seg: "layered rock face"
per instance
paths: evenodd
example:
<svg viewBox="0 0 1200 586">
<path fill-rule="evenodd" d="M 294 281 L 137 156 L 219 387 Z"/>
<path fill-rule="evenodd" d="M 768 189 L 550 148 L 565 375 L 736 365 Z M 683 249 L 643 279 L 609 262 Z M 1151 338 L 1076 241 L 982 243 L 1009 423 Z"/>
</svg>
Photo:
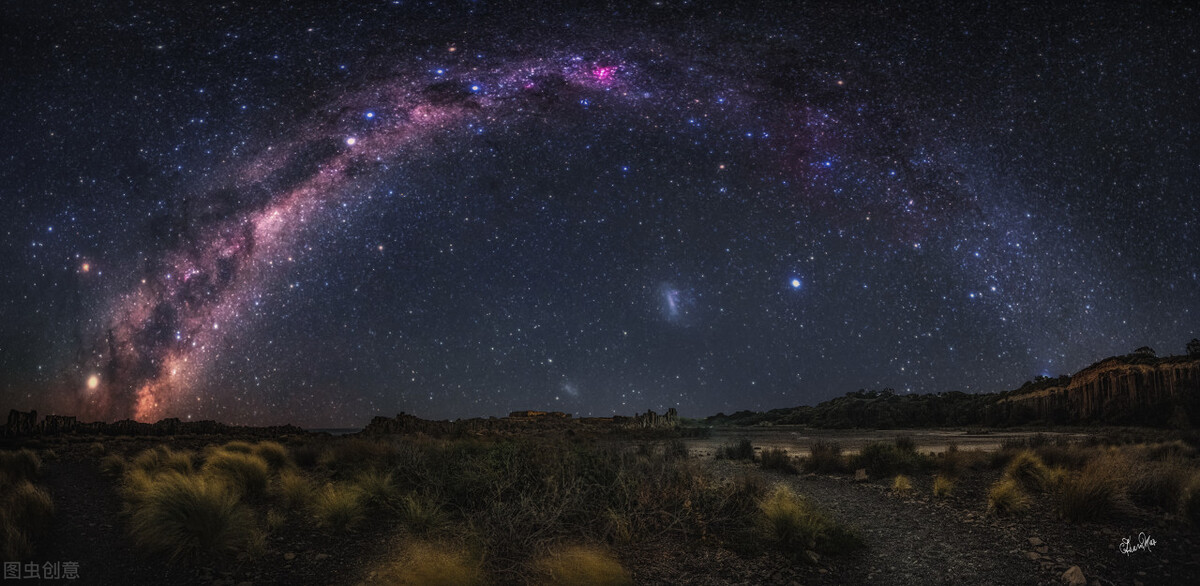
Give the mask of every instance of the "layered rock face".
<svg viewBox="0 0 1200 586">
<path fill-rule="evenodd" d="M 1026 393 L 1015 393 L 1001 399 L 999 404 L 1031 410 L 1036 419 L 1059 422 L 1098 422 L 1194 425 L 1200 422 L 1185 420 L 1200 402 L 1200 358 L 1183 356 L 1160 359 L 1139 360 L 1128 357 L 1109 358 L 1093 365 L 1072 376 L 1066 385 L 1049 387 Z"/>
</svg>

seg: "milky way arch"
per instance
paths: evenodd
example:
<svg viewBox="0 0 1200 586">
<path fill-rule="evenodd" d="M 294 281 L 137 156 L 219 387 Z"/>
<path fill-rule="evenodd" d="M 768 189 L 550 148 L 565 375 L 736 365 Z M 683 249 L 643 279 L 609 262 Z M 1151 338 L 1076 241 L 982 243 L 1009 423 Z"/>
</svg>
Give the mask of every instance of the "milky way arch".
<svg viewBox="0 0 1200 586">
<path fill-rule="evenodd" d="M 399 76 L 336 99 L 301 130 L 242 162 L 226 185 L 189 205 L 176 220 L 176 244 L 150 257 L 142 280 L 112 304 L 104 333 L 83 373 L 81 411 L 96 417 L 147 420 L 178 414 L 230 329 L 245 321 L 246 304 L 271 279 L 272 267 L 295 247 L 302 227 L 313 221 L 322 205 L 369 185 L 388 165 L 426 154 L 436 137 L 464 131 L 472 120 L 495 124 L 529 124 L 522 119 L 574 115 L 591 106 L 671 113 L 683 117 L 769 121 L 773 128 L 761 138 L 770 141 L 778 172 L 803 176 L 822 166 L 819 158 L 846 140 L 833 113 L 808 105 L 802 99 L 783 100 L 771 95 L 769 114 L 754 85 L 730 77 L 714 82 L 711 73 L 692 71 L 686 75 L 660 66 L 652 74 L 638 62 L 611 55 L 591 59 L 564 53 L 554 57 L 517 61 L 462 73 L 424 70 Z M 962 203 L 963 197 L 935 186 L 890 201 L 879 198 L 805 202 L 813 211 L 828 208 L 832 219 L 841 211 L 888 213 L 888 208 L 926 210 L 917 216 L 895 212 L 896 238 L 912 241 L 936 219 L 928 210 L 948 210 Z M 927 198 L 915 206 L 912 197 Z M 364 115 L 373 121 L 364 127 Z"/>
</svg>

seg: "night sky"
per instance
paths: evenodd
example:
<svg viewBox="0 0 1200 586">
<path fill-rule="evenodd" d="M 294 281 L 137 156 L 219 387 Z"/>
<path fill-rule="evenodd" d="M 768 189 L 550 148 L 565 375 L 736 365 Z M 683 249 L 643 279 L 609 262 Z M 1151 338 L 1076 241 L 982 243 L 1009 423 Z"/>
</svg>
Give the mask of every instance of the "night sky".
<svg viewBox="0 0 1200 586">
<path fill-rule="evenodd" d="M 252 424 L 351 425 L 403 411 L 430 418 L 485 416 L 536 408 L 596 416 L 675 407 L 686 416 L 811 404 L 858 389 L 892 387 L 899 392 L 1002 391 L 1038 375 L 1061 375 L 1144 344 L 1171 355 L 1200 333 L 1200 14 L 1185 3 L 1119 7 L 864 3 L 860 8 L 784 3 L 725 7 L 669 1 L 568 9 L 552 4 L 475 2 L 359 2 L 268 9 L 240 3 L 135 2 L 11 2 L 4 7 L 0 133 L 0 405 L 100 419 L 180 417 Z"/>
</svg>

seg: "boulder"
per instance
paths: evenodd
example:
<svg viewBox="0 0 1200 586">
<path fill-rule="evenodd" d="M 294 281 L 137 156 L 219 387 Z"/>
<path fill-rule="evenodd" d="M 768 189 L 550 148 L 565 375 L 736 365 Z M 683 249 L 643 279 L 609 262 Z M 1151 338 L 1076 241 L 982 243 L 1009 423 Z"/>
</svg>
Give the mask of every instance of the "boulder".
<svg viewBox="0 0 1200 586">
<path fill-rule="evenodd" d="M 865 468 L 860 468 L 855 471 L 853 480 L 856 482 L 868 482 L 869 478 Z"/>
<path fill-rule="evenodd" d="M 1079 566 L 1072 566 L 1061 575 L 1063 582 L 1069 586 L 1086 586 L 1087 582 L 1086 578 Z"/>
</svg>

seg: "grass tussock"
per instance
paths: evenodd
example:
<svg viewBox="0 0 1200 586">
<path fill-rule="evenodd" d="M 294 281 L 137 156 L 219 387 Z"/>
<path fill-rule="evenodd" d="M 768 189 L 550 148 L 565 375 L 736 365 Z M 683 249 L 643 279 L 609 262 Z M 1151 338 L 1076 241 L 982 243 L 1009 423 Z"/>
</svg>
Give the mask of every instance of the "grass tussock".
<svg viewBox="0 0 1200 586">
<path fill-rule="evenodd" d="M 177 472 L 183 474 L 189 474 L 194 471 L 193 454 L 185 451 L 175 451 L 164 445 L 141 452 L 130 463 L 130 467 L 152 474 L 168 471 Z"/>
<path fill-rule="evenodd" d="M 913 486 L 911 481 L 906 475 L 901 474 L 894 477 L 891 487 L 892 491 L 899 494 L 907 494 L 913 490 Z"/>
<path fill-rule="evenodd" d="M 988 504 L 988 512 L 997 515 L 1008 515 L 1024 511 L 1028 508 L 1030 500 L 1020 484 L 1013 479 L 1006 476 L 991 486 L 987 494 Z"/>
<path fill-rule="evenodd" d="M 319 464 L 337 473 L 352 473 L 373 467 L 387 467 L 395 464 L 396 446 L 385 440 L 374 440 L 356 437 L 344 439 L 330 444 L 320 455 L 318 459 Z"/>
<path fill-rule="evenodd" d="M 417 541 L 407 544 L 398 560 L 377 572 L 376 582 L 388 586 L 477 586 L 485 583 L 485 575 L 479 560 L 465 551 L 449 544 Z"/>
<path fill-rule="evenodd" d="M 13 561 L 26 558 L 33 553 L 32 542 L 45 532 L 54 513 L 54 507 L 51 497 L 43 490 L 33 485 L 29 480 L 22 479 L 15 482 L 6 480 L 0 486 L 0 555 L 4 560 Z"/>
<path fill-rule="evenodd" d="M 114 477 L 121 477 L 129 466 L 129 462 L 120 454 L 112 453 L 103 457 L 99 463 L 99 468 L 102 474 Z"/>
<path fill-rule="evenodd" d="M 1192 476 L 1180 498 L 1180 512 L 1183 518 L 1190 522 L 1193 526 L 1200 527 L 1200 473 L 1197 473 Z"/>
<path fill-rule="evenodd" d="M 359 474 L 356 478 L 353 486 L 360 494 L 365 505 L 376 507 L 387 507 L 396 500 L 399 495 L 399 491 L 392 472 L 385 472 L 375 469 L 370 469 Z"/>
<path fill-rule="evenodd" d="M 749 439 L 743 438 L 734 443 L 726 444 L 720 447 L 717 452 L 717 459 L 741 460 L 753 461 L 755 457 L 752 443 Z"/>
<path fill-rule="evenodd" d="M 954 480 L 946 475 L 939 474 L 934 476 L 933 480 L 932 489 L 933 495 L 938 498 L 945 498 L 951 496 L 955 486 Z"/>
<path fill-rule="evenodd" d="M 319 525 L 340 531 L 348 530 L 362 521 L 365 515 L 365 508 L 361 493 L 351 486 L 345 485 L 330 484 L 315 493 L 311 506 L 314 515 Z"/>
<path fill-rule="evenodd" d="M 760 457 L 760 465 L 765 470 L 775 470 L 790 474 L 797 474 L 799 470 L 794 463 L 792 457 L 788 454 L 786 450 L 778 448 L 771 448 L 762 451 Z"/>
<path fill-rule="evenodd" d="M 845 470 L 845 463 L 842 454 L 842 449 L 839 443 L 817 439 L 810 447 L 810 455 L 804 462 L 804 469 L 810 472 L 823 473 L 839 472 Z"/>
<path fill-rule="evenodd" d="M 42 460 L 36 453 L 28 449 L 0 451 L 0 482 L 6 482 L 17 484 L 23 481 L 35 481 L 42 467 Z"/>
<path fill-rule="evenodd" d="M 302 509 L 308 507 L 312 502 L 316 491 L 311 481 L 303 475 L 294 471 L 283 471 L 275 480 L 272 489 L 272 493 L 284 507 L 294 510 Z"/>
<path fill-rule="evenodd" d="M 446 515 L 434 500 L 426 496 L 411 493 L 402 497 L 397 504 L 397 511 L 401 522 L 412 532 L 419 535 L 424 535 L 444 527 L 448 522 Z"/>
<path fill-rule="evenodd" d="M 167 554 L 173 560 L 182 558 L 197 559 L 202 555 L 226 553 L 246 545 L 252 528 L 249 512 L 241 503 L 237 493 L 224 482 L 211 477 L 200 475 L 187 475 L 168 470 L 153 478 L 141 489 L 140 502 L 132 512 L 130 519 L 130 530 L 135 542 L 148 551 Z"/>
<path fill-rule="evenodd" d="M 248 442 L 239 440 L 235 440 L 226 443 L 219 448 L 226 452 L 246 454 L 254 453 L 254 445 Z"/>
<path fill-rule="evenodd" d="M 1073 521 L 1097 520 L 1110 516 L 1123 496 L 1123 480 L 1126 476 L 1123 462 L 1115 454 L 1091 460 L 1081 471 L 1069 474 L 1063 479 L 1059 497 L 1060 512 L 1064 518 Z"/>
<path fill-rule="evenodd" d="M 210 453 L 203 466 L 204 473 L 211 476 L 225 481 L 249 498 L 257 498 L 265 495 L 270 475 L 270 467 L 264 459 L 248 452 L 220 450 Z"/>
<path fill-rule="evenodd" d="M 797 553 L 810 549 L 825 553 L 844 551 L 858 547 L 862 542 L 850 530 L 836 523 L 816 508 L 806 499 L 794 493 L 785 486 L 779 486 L 760 503 L 761 523 L 767 539 L 786 551 Z"/>
<path fill-rule="evenodd" d="M 1131 501 L 1145 507 L 1156 507 L 1166 511 L 1175 511 L 1179 506 L 1194 471 L 1193 467 L 1187 461 L 1180 458 L 1170 458 L 1162 461 L 1151 460 L 1137 464 L 1132 471 L 1128 491 Z"/>
<path fill-rule="evenodd" d="M 251 452 L 267 463 L 272 470 L 277 471 L 287 469 L 293 466 L 291 455 L 287 448 L 278 442 L 268 441 L 263 441 L 254 445 Z"/>
<path fill-rule="evenodd" d="M 1005 477 L 1014 481 L 1023 489 L 1027 491 L 1043 492 L 1051 488 L 1051 471 L 1036 453 L 1031 450 L 1023 450 L 1012 457 L 1005 468 Z"/>
<path fill-rule="evenodd" d="M 611 553 L 599 547 L 582 545 L 555 548 L 534 563 L 536 573 L 543 579 L 538 582 L 547 586 L 620 586 L 633 584 L 630 574 Z"/>
</svg>

